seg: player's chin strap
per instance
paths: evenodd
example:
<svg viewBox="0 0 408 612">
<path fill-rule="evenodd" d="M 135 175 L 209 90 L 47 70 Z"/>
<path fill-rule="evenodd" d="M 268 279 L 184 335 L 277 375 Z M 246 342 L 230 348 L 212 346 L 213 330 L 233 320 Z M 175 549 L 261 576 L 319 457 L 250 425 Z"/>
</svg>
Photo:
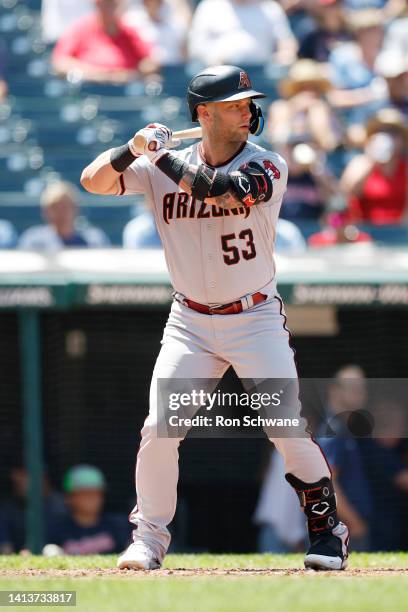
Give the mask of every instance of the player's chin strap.
<svg viewBox="0 0 408 612">
<path fill-rule="evenodd" d="M 336 499 L 333 484 L 331 478 L 325 477 L 314 483 L 305 483 L 292 474 L 288 473 L 284 477 L 295 490 L 298 496 L 301 505 L 307 518 L 309 535 L 311 540 L 327 533 L 331 533 L 333 528 L 339 523 L 337 512 Z"/>
<path fill-rule="evenodd" d="M 252 135 L 258 136 L 262 133 L 264 126 L 264 118 L 262 112 L 262 110 L 259 105 L 252 101 L 251 100 L 250 106 L 251 114 L 250 127 L 250 131 Z"/>
</svg>

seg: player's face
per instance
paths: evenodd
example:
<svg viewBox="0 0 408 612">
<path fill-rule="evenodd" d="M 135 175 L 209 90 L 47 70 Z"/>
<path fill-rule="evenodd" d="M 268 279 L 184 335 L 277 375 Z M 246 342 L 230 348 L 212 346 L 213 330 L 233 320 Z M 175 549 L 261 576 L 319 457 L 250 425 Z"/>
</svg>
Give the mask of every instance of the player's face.
<svg viewBox="0 0 408 612">
<path fill-rule="evenodd" d="M 246 98 L 242 100 L 227 102 L 215 102 L 208 105 L 209 115 L 209 127 L 210 133 L 217 137 L 217 140 L 225 140 L 226 142 L 237 143 L 245 142 L 248 138 L 250 125 L 251 113 L 250 108 L 251 98 Z"/>
</svg>

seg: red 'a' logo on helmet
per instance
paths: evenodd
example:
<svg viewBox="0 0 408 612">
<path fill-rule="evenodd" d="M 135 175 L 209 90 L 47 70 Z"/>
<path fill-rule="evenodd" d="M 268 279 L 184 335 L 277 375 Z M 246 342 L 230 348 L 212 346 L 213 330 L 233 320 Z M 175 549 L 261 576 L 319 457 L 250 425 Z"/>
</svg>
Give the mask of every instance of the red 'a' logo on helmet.
<svg viewBox="0 0 408 612">
<path fill-rule="evenodd" d="M 249 77 L 246 72 L 242 71 L 240 71 L 240 79 L 239 83 L 238 88 L 245 88 L 245 89 L 253 87 L 252 86 Z"/>
</svg>

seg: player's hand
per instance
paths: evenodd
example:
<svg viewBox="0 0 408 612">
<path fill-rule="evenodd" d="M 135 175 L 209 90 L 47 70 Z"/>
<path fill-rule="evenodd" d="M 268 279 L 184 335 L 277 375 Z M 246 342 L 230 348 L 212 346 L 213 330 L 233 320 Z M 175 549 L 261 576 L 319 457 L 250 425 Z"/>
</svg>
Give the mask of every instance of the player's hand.
<svg viewBox="0 0 408 612">
<path fill-rule="evenodd" d="M 172 140 L 172 131 L 164 125 L 157 123 L 153 124 L 150 124 L 145 128 L 138 131 L 129 143 L 130 149 L 136 155 L 143 154 L 147 156 L 152 163 L 156 163 L 161 156 L 166 153 Z"/>
</svg>

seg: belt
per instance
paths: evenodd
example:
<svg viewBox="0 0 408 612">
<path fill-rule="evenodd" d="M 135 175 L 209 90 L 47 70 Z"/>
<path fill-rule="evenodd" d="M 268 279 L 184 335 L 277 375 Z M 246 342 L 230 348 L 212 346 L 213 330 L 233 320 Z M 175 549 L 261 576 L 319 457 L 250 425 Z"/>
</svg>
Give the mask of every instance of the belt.
<svg viewBox="0 0 408 612">
<path fill-rule="evenodd" d="M 210 307 L 207 305 L 201 304 L 187 298 L 184 298 L 182 303 L 192 309 L 203 314 L 212 315 L 222 315 L 237 314 L 245 310 L 266 300 L 268 296 L 260 292 L 257 292 L 234 302 L 215 307 Z"/>
</svg>

